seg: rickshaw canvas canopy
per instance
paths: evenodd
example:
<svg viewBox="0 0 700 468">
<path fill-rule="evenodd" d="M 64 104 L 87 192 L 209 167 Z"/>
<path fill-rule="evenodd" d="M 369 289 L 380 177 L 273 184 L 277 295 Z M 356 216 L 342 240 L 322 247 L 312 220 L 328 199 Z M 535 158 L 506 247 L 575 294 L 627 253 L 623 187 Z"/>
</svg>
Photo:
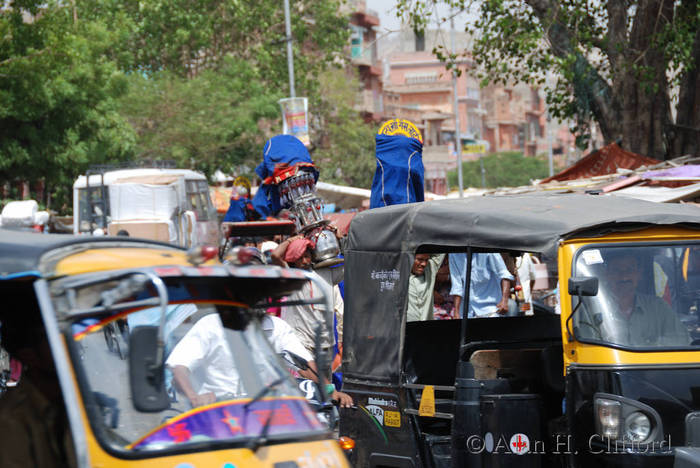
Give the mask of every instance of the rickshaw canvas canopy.
<svg viewBox="0 0 700 468">
<path fill-rule="evenodd" d="M 359 213 L 352 222 L 347 246 L 349 251 L 382 251 L 386 252 L 411 251 L 422 245 L 436 245 L 461 247 L 470 246 L 483 249 L 539 252 L 548 257 L 555 257 L 558 240 L 575 236 L 588 235 L 594 237 L 618 231 L 625 231 L 658 225 L 679 225 L 700 230 L 700 210 L 694 206 L 675 204 L 660 204 L 616 197 L 572 194 L 568 195 L 542 195 L 475 197 L 391 206 Z"/>
<path fill-rule="evenodd" d="M 558 241 L 576 237 L 595 237 L 610 233 L 634 230 L 661 225 L 700 229 L 700 210 L 692 205 L 662 204 L 607 196 L 573 195 L 545 195 L 474 197 L 389 206 L 359 213 L 352 221 L 345 251 L 345 322 L 343 367 L 346 379 L 354 379 L 398 383 L 403 345 L 408 282 L 414 254 L 419 247 L 439 246 L 442 252 L 469 247 L 490 251 L 523 251 L 541 253 L 545 259 L 556 259 Z"/>
</svg>

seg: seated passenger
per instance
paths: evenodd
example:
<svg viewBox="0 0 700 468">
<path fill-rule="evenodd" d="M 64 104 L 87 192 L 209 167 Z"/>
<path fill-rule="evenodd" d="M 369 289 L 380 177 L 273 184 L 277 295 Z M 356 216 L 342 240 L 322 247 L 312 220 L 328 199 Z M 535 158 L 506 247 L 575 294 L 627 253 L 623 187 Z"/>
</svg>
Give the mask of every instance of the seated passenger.
<svg viewBox="0 0 700 468">
<path fill-rule="evenodd" d="M 3 343 L 9 353 L 20 359 L 24 366 L 21 381 L 14 387 L 7 390 L 0 398 L 0 422 L 3 428 L 0 437 L 0 466 L 11 468 L 29 467 L 46 468 L 76 466 L 73 444 L 61 391 L 55 369 L 52 354 L 41 321 L 34 317 L 39 323 L 24 323 L 20 326 L 3 328 Z"/>
<path fill-rule="evenodd" d="M 166 365 L 172 370 L 175 386 L 186 396 L 193 408 L 218 401 L 240 397 L 245 395 L 228 341 L 225 335 L 227 331 L 219 314 L 213 312 L 202 316 L 177 344 L 166 361 Z M 298 339 L 289 325 L 278 317 L 266 316 L 263 321 L 263 327 L 270 342 L 277 353 L 288 351 L 292 352 L 307 360 L 310 368 L 316 370 L 315 362 L 311 360 L 311 356 Z M 341 406 L 352 406 L 352 399 L 344 393 L 333 391 L 331 398 L 340 401 Z M 316 376 L 308 372 L 304 377 L 316 380 Z"/>
</svg>

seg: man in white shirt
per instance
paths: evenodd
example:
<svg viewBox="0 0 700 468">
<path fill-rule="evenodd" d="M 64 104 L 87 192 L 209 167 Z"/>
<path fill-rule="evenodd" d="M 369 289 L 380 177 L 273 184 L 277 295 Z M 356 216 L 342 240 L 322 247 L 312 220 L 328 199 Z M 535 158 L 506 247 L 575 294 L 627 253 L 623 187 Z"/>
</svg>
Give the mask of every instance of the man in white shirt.
<svg viewBox="0 0 700 468">
<path fill-rule="evenodd" d="M 315 373 L 317 369 L 312 356 L 301 343 L 291 327 L 283 320 L 275 316 L 267 315 L 262 319 L 262 327 L 267 337 L 277 354 L 281 354 L 285 352 L 291 352 L 306 360 L 308 365 L 311 370 L 298 370 L 299 375 L 310 380 L 317 381 Z M 342 407 L 349 407 L 353 405 L 353 401 L 351 397 L 345 393 L 334 390 L 330 396 L 331 399 L 339 401 Z"/>
<path fill-rule="evenodd" d="M 328 332 L 328 328 L 325 324 L 326 318 L 326 310 L 324 304 L 308 304 L 306 305 L 286 306 L 282 307 L 282 317 L 293 329 L 300 341 L 309 352 L 313 353 L 315 349 L 318 325 L 322 323 L 321 332 L 321 347 L 328 352 L 334 344 L 334 339 Z M 317 271 L 311 270 L 312 263 L 311 242 L 302 236 L 295 236 L 284 241 L 272 252 L 271 256 L 274 263 L 284 267 L 291 267 L 310 270 L 312 275 L 316 275 L 332 287 L 342 280 L 342 269 L 330 268 L 323 268 Z M 289 301 L 300 301 L 319 297 L 321 293 L 311 282 L 307 282 L 302 288 L 289 296 Z M 336 316 L 342 316 L 342 300 L 338 294 L 332 297 Z M 342 317 L 338 321 L 342 324 Z"/>
<path fill-rule="evenodd" d="M 243 390 L 229 345 L 224 334 L 226 330 L 217 312 L 202 316 L 177 344 L 166 361 L 166 365 L 172 370 L 175 383 L 193 407 L 210 404 L 220 400 L 245 395 Z M 304 377 L 317 381 L 315 374 L 316 366 L 310 353 L 302 346 L 291 328 L 281 319 L 271 316 L 264 316 L 262 324 L 263 330 L 276 353 L 280 354 L 286 351 L 296 354 L 308 361 L 309 370 L 298 372 Z M 352 400 L 348 395 L 334 390 L 330 398 L 340 401 L 341 406 L 352 406 Z"/>
<path fill-rule="evenodd" d="M 186 397 L 194 407 L 210 404 L 229 395 L 236 396 L 241 394 L 240 381 L 227 341 L 224 335 L 225 331 L 218 313 L 211 313 L 200 318 L 177 344 L 167 359 L 165 364 L 172 370 L 174 380 L 178 388 Z M 200 384 L 195 388 L 191 374 L 195 374 Z"/>
</svg>

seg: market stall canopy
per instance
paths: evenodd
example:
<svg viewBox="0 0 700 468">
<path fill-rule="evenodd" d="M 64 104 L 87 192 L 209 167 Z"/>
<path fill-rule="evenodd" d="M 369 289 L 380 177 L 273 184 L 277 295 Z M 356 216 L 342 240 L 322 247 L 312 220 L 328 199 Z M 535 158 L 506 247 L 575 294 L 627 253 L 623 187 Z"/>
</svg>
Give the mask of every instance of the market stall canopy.
<svg viewBox="0 0 700 468">
<path fill-rule="evenodd" d="M 653 187 L 645 186 L 634 186 L 620 189 L 612 193 L 612 195 L 633 198 L 660 203 L 670 203 L 693 198 L 700 196 L 700 183 L 679 187 L 669 187 L 657 186 Z"/>
<path fill-rule="evenodd" d="M 554 181 L 564 181 L 588 178 L 608 174 L 615 174 L 619 168 L 630 169 L 634 169 L 644 166 L 657 164 L 661 161 L 621 149 L 616 143 L 612 143 L 587 155 L 573 165 L 559 173 L 544 179 L 540 182 L 543 184 Z"/>
</svg>

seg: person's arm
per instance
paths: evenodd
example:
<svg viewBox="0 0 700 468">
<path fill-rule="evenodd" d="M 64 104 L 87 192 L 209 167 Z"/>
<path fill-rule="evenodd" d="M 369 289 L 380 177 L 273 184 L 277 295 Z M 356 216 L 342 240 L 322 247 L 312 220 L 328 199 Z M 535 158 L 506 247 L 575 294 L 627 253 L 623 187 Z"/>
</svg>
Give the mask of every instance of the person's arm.
<svg viewBox="0 0 700 468">
<path fill-rule="evenodd" d="M 455 254 L 449 254 L 448 258 L 449 264 L 451 288 L 449 294 L 454 297 L 454 318 L 460 318 L 461 305 L 466 279 L 466 254 L 460 253 Z M 468 311 L 465 311 L 465 316 L 467 315 Z"/>
<path fill-rule="evenodd" d="M 659 318 L 659 344 L 670 346 L 679 346 L 691 344 L 691 338 L 687 328 L 680 320 L 677 315 L 664 300 L 654 295 L 654 301 L 653 312 L 654 316 Z"/>
<path fill-rule="evenodd" d="M 330 396 L 332 400 L 338 401 L 340 406 L 346 408 L 353 406 L 354 403 L 352 397 L 343 392 L 340 392 L 334 389 Z M 299 374 L 303 377 L 318 383 L 317 368 L 315 361 L 308 361 L 308 367 L 314 371 L 312 372 L 308 369 L 305 371 L 299 371 Z M 331 383 L 328 380 L 324 378 L 320 390 L 324 391 L 325 387 Z"/>
<path fill-rule="evenodd" d="M 428 261 L 430 269 L 433 275 L 435 275 L 442 264 L 444 260 L 445 254 L 433 254 Z"/>
<path fill-rule="evenodd" d="M 343 331 L 344 309 L 344 301 L 341 294 L 338 286 L 336 285 L 334 288 L 334 309 L 336 320 L 336 329 L 338 337 L 338 344 L 339 348 L 342 348 L 343 338 Z"/>
<path fill-rule="evenodd" d="M 492 272 L 495 272 L 501 280 L 500 282 L 501 288 L 501 299 L 497 304 L 497 312 L 500 314 L 505 314 L 508 310 L 508 300 L 510 297 L 510 292 L 514 278 L 506 266 L 501 254 L 489 254 L 489 262 Z"/>
<path fill-rule="evenodd" d="M 510 296 L 511 284 L 511 280 L 503 278 L 501 281 L 501 291 L 502 295 L 501 299 L 497 304 L 497 313 L 502 314 L 507 313 L 508 309 L 508 303 Z"/>
<path fill-rule="evenodd" d="M 462 297 L 458 295 L 454 295 L 454 303 L 453 318 L 458 319 L 460 318 L 460 311 L 461 307 Z"/>
<path fill-rule="evenodd" d="M 278 246 L 273 249 L 270 253 L 270 260 L 276 265 L 287 268 L 289 266 L 284 260 L 284 254 L 287 253 L 287 247 L 289 247 L 289 243 L 292 242 L 293 237 L 287 238 L 287 240 L 280 242 Z"/>
<path fill-rule="evenodd" d="M 192 407 L 196 407 L 214 403 L 216 399 L 214 392 L 208 392 L 201 394 L 197 394 L 192 387 L 190 379 L 190 372 L 188 368 L 180 365 L 177 365 L 171 368 L 174 381 L 177 387 L 191 403 Z"/>
<path fill-rule="evenodd" d="M 289 238 L 279 244 L 270 254 L 272 263 L 284 267 L 290 266 L 284 261 L 284 257 L 287 249 L 292 241 L 297 238 L 301 238 L 301 235 L 297 235 Z"/>
</svg>

